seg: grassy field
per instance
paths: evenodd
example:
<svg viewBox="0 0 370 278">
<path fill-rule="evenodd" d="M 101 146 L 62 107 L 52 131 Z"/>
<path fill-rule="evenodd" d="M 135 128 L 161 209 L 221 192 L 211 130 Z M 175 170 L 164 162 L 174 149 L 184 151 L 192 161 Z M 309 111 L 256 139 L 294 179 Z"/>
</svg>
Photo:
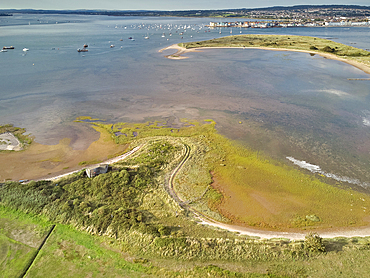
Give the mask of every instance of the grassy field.
<svg viewBox="0 0 370 278">
<path fill-rule="evenodd" d="M 284 239 L 262 240 L 249 239 L 232 233 L 222 232 L 198 225 L 186 217 L 167 217 L 160 219 L 165 223 L 175 226 L 180 225 L 185 234 L 179 235 L 163 236 L 152 238 L 134 231 L 128 231 L 125 239 L 118 240 L 105 236 L 93 235 L 64 224 L 58 224 L 27 273 L 26 277 L 144 277 L 308 277 L 365 277 L 370 270 L 368 259 L 370 252 L 370 238 L 356 238 L 348 239 L 340 238 L 323 241 L 327 252 L 308 251 L 305 241 L 290 242 Z M 17 211 L 0 206 L 0 248 L 2 256 L 0 271 L 3 277 L 17 277 L 32 255 L 34 248 L 25 246 L 25 243 L 15 242 L 15 238 L 31 245 L 38 244 L 52 223 L 42 217 Z M 167 205 L 158 210 L 168 210 Z"/>
<path fill-rule="evenodd" d="M 204 41 L 178 44 L 187 49 L 203 47 L 239 47 L 243 48 L 252 47 L 279 48 L 297 50 L 301 50 L 311 52 L 328 53 L 344 59 L 351 60 L 362 63 L 370 67 L 370 52 L 350 46 L 339 43 L 329 40 L 320 38 L 304 36 L 273 35 L 238 35 L 236 36 L 230 36 Z"/>
</svg>

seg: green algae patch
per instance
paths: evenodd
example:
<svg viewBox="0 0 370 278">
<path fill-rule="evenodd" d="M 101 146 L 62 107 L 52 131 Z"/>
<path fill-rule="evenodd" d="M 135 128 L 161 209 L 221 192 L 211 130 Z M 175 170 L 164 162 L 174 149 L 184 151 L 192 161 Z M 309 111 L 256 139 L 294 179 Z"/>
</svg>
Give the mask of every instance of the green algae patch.
<svg viewBox="0 0 370 278">
<path fill-rule="evenodd" d="M 222 153 L 223 158 L 219 161 L 213 163 L 214 178 L 217 182 L 215 188 L 222 192 L 224 197 L 218 208 L 220 212 L 231 217 L 235 223 L 242 223 L 253 226 L 276 229 L 295 228 L 301 228 L 309 226 L 320 228 L 358 226 L 368 224 L 365 220 L 369 215 L 370 199 L 368 195 L 351 190 L 347 190 L 329 185 L 310 175 L 304 174 L 298 170 L 262 157 L 256 152 L 243 148 L 216 133 L 210 138 L 211 146 L 223 146 L 214 149 L 215 155 Z"/>
</svg>

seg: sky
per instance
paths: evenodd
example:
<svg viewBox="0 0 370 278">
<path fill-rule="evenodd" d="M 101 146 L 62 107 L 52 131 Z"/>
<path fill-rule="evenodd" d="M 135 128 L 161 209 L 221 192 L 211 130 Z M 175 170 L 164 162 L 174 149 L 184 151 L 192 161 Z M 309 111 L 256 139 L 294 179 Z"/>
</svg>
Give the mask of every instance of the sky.
<svg viewBox="0 0 370 278">
<path fill-rule="evenodd" d="M 219 0 L 138 0 L 8 0 L 10 1 L 0 0 L 0 9 L 39 9 L 64 10 L 69 9 L 73 10 L 78 9 L 92 9 L 115 10 L 194 10 L 221 9 L 244 8 L 252 8 L 278 6 L 309 5 L 337 4 L 360 5 L 370 6 L 370 0 L 335 0 L 337 1 L 323 0 L 262 0 L 258 1 L 252 0 L 235 0 L 231 1 Z"/>
</svg>

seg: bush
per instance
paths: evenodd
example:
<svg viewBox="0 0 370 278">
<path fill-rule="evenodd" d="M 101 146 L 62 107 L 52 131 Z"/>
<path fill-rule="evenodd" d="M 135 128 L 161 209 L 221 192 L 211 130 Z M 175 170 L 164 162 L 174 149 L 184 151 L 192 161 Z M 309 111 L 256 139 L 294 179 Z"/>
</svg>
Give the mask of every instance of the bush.
<svg viewBox="0 0 370 278">
<path fill-rule="evenodd" d="M 316 233 L 314 233 L 310 232 L 309 234 L 305 236 L 304 244 L 304 248 L 306 251 L 313 252 L 325 252 L 326 250 L 325 245 L 324 245 L 321 237 Z"/>
<path fill-rule="evenodd" d="M 336 50 L 328 46 L 326 46 L 321 50 L 323 51 L 332 53 Z"/>
<path fill-rule="evenodd" d="M 319 49 L 315 46 L 310 46 L 310 50 L 317 50 Z"/>
</svg>

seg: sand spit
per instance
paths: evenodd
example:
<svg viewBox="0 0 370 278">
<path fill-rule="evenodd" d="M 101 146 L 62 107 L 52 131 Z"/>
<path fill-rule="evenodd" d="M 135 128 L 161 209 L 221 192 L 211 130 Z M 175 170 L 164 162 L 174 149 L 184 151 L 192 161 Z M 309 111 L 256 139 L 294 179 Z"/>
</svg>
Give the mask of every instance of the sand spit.
<svg viewBox="0 0 370 278">
<path fill-rule="evenodd" d="M 158 52 L 162 53 L 163 51 L 168 50 L 174 49 L 178 51 L 177 52 L 173 54 L 168 55 L 164 56 L 169 59 L 177 60 L 186 59 L 190 57 L 183 56 L 181 55 L 191 52 L 195 52 L 200 49 L 187 49 L 176 44 L 172 44 L 174 45 L 169 46 L 158 51 Z"/>
<path fill-rule="evenodd" d="M 174 49 L 178 51 L 173 54 L 164 56 L 169 59 L 174 59 L 176 60 L 190 58 L 183 55 L 189 52 L 198 52 L 204 49 L 221 49 L 225 48 L 232 49 L 257 49 L 264 50 L 281 51 L 285 51 L 298 52 L 312 54 L 319 55 L 327 59 L 335 60 L 349 64 L 359 69 L 368 74 L 370 74 L 370 67 L 360 62 L 339 57 L 333 54 L 313 51 L 302 50 L 294 49 L 279 48 L 257 47 L 203 47 L 197 48 L 187 49 L 176 44 L 175 44 L 159 50 L 160 53 L 166 50 Z"/>
</svg>

